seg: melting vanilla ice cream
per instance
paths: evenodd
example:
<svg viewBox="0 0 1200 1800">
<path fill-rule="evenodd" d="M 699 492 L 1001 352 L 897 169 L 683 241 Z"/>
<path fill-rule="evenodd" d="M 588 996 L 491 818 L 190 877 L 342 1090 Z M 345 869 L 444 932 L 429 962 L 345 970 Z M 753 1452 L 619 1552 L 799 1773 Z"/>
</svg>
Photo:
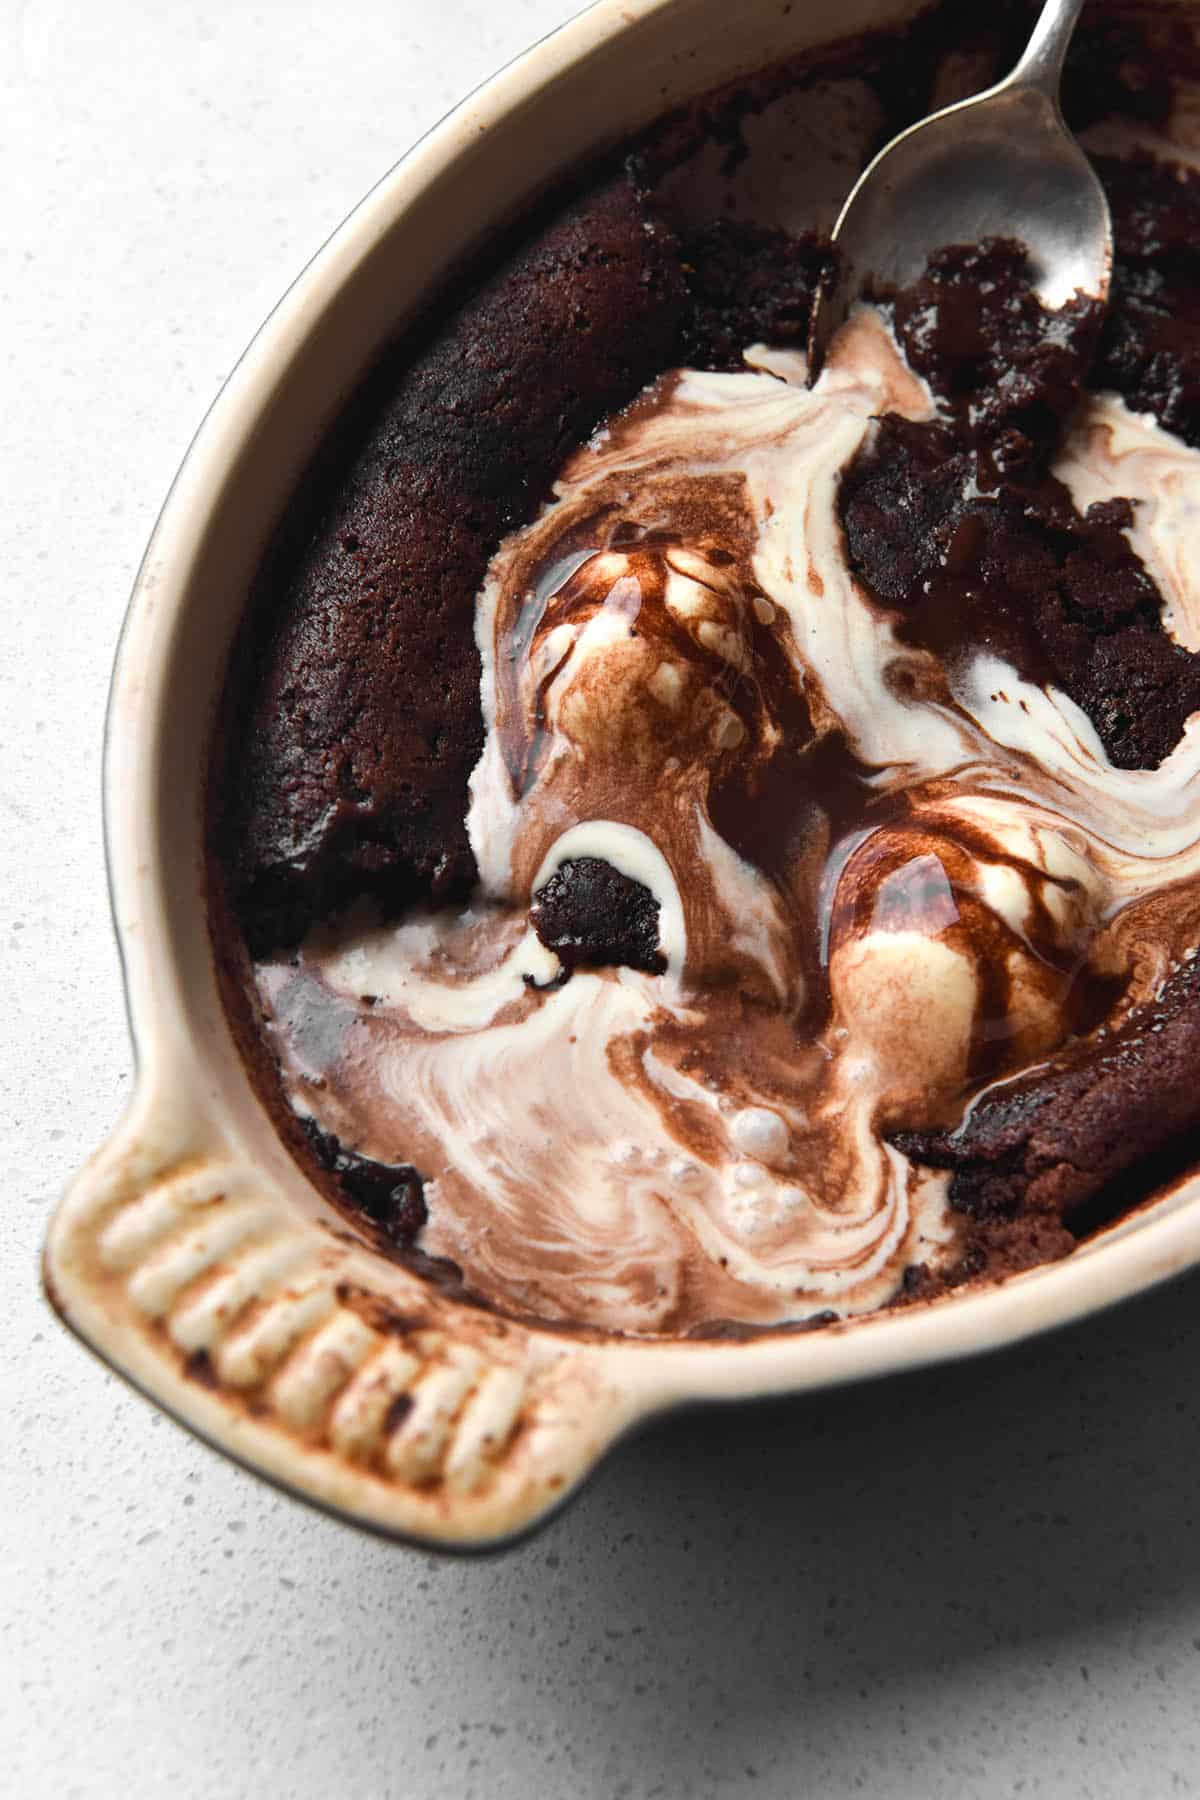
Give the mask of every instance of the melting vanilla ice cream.
<svg viewBox="0 0 1200 1800">
<path fill-rule="evenodd" d="M 799 357 L 754 349 L 739 373 L 672 373 L 568 461 L 550 506 L 498 549 L 476 612 L 487 742 L 472 779 L 468 827 L 481 881 L 471 907 L 382 925 L 360 912 L 310 937 L 298 956 L 261 965 L 258 980 L 293 1105 L 366 1157 L 413 1163 L 426 1178 L 422 1250 L 460 1265 L 470 1289 L 501 1308 L 631 1333 L 684 1332 L 721 1321 L 760 1325 L 875 1309 L 896 1295 L 908 1267 L 954 1256 L 958 1231 L 943 1173 L 911 1164 L 890 1140 L 897 1131 L 952 1125 L 980 1087 L 1030 1065 L 1148 991 L 1200 935 L 1200 717 L 1157 770 L 1115 769 L 1079 706 L 979 644 L 942 658 L 906 642 L 897 620 L 852 575 L 838 511 L 839 482 L 886 412 L 927 421 L 935 409 L 875 310 L 860 310 L 811 392 Z M 1187 647 L 1200 645 L 1200 593 L 1192 545 L 1200 456 L 1110 396 L 1088 398 L 1054 470 L 1081 509 L 1120 494 L 1136 501 L 1128 537 L 1165 596 L 1167 628 Z M 585 862 L 613 870 L 656 933 L 653 956 L 571 957 L 530 916 L 555 876 Z"/>
</svg>

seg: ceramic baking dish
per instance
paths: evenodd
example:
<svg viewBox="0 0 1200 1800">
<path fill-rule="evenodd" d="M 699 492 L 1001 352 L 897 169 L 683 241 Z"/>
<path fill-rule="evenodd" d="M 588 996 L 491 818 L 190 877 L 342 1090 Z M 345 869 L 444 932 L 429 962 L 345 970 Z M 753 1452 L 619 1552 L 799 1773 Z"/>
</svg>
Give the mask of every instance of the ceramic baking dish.
<svg viewBox="0 0 1200 1800">
<path fill-rule="evenodd" d="M 786 54 L 906 16 L 905 0 L 740 0 L 734 32 L 727 0 L 602 0 L 487 83 L 386 176 L 309 265 L 256 337 L 205 420 L 171 489 L 137 579 L 112 680 L 105 781 L 108 858 L 138 1064 L 137 1090 L 124 1120 L 72 1185 L 52 1224 L 44 1258 L 47 1292 L 67 1324 L 137 1387 L 211 1443 L 300 1495 L 396 1537 L 460 1548 L 492 1546 L 546 1518 L 632 1425 L 677 1404 L 806 1391 L 984 1350 L 1060 1324 L 1155 1283 L 1200 1260 L 1200 1180 L 1190 1179 L 1060 1263 L 938 1303 L 805 1333 L 741 1342 L 647 1342 L 589 1339 L 509 1323 L 446 1298 L 350 1235 L 285 1151 L 248 1081 L 221 1004 L 206 921 L 201 828 L 206 742 L 232 637 L 263 547 L 316 441 L 368 362 L 458 259 L 553 176 L 678 100 Z"/>
</svg>

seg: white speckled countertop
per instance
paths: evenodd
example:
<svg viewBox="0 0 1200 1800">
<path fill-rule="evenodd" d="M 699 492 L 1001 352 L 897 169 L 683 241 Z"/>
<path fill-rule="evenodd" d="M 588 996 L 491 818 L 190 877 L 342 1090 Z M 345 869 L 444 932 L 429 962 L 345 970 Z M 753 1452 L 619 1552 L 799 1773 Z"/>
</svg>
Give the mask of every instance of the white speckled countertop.
<svg viewBox="0 0 1200 1800">
<path fill-rule="evenodd" d="M 0 1793 L 18 1796 L 458 1800 L 885 1796 L 953 1800 L 1012 1795 L 1131 1800 L 1200 1793 L 1200 1338 L 1198 1278 L 1009 1356 L 803 1404 L 681 1419 L 622 1449 L 571 1511 L 534 1541 L 498 1560 L 456 1564 L 376 1543 L 282 1498 L 161 1419 L 66 1336 L 39 1298 L 36 1261 L 47 1213 L 65 1178 L 114 1120 L 130 1085 L 130 1058 L 103 881 L 98 793 L 104 690 L 125 597 L 159 501 L 201 412 L 281 288 L 367 186 L 454 99 L 569 10 L 559 0 L 347 0 L 339 6 L 227 0 L 9 0 L 0 10 L 0 149 L 8 166 L 3 237 L 4 656 L 0 657 L 4 948 L 0 1384 Z"/>
</svg>

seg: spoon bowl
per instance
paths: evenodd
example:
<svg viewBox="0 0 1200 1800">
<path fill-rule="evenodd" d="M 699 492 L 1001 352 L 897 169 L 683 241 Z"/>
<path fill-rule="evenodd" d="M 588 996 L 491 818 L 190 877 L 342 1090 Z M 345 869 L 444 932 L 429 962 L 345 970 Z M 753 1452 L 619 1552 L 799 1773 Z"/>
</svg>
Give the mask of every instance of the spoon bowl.
<svg viewBox="0 0 1200 1800">
<path fill-rule="evenodd" d="M 809 338 L 809 380 L 817 378 L 833 337 L 870 286 L 885 292 L 917 282 L 938 249 L 999 238 L 1019 241 L 1028 253 L 1032 286 L 1045 307 L 1057 311 L 1079 294 L 1104 302 L 1108 295 L 1112 257 L 1112 230 L 1108 202 L 1092 166 L 1063 120 L 1058 97 L 1063 57 L 1084 0 L 1048 0 L 1022 60 L 1005 80 L 976 96 L 939 111 L 894 138 L 867 167 L 845 203 L 833 233 L 838 256 L 837 275 L 816 302 Z"/>
</svg>

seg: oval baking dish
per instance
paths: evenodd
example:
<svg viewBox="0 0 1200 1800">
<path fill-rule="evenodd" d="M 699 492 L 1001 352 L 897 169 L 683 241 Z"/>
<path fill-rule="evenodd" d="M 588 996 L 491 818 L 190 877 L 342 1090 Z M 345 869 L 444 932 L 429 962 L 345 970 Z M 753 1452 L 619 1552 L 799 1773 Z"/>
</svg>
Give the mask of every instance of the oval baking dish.
<svg viewBox="0 0 1200 1800">
<path fill-rule="evenodd" d="M 110 699 L 105 788 L 110 879 L 139 1069 L 130 1111 L 73 1184 L 53 1221 L 44 1258 L 47 1293 L 67 1324 L 142 1391 L 215 1446 L 300 1495 L 392 1536 L 459 1549 L 496 1545 L 547 1517 L 624 1431 L 656 1412 L 680 1404 L 799 1392 L 985 1350 L 1079 1317 L 1200 1262 L 1200 1180 L 1190 1177 L 1058 1263 L 944 1300 L 803 1332 L 740 1341 L 630 1341 L 514 1323 L 451 1299 L 356 1238 L 289 1157 L 250 1082 L 222 1003 L 207 922 L 202 830 L 207 742 L 234 634 L 267 542 L 320 437 L 375 354 L 469 252 L 556 176 L 676 103 L 779 58 L 910 16 L 905 0 L 743 0 L 733 34 L 726 0 L 600 0 L 469 98 L 380 182 L 304 271 L 252 343 L 205 420 L 167 498 L 137 580 L 121 641 Z"/>
</svg>

